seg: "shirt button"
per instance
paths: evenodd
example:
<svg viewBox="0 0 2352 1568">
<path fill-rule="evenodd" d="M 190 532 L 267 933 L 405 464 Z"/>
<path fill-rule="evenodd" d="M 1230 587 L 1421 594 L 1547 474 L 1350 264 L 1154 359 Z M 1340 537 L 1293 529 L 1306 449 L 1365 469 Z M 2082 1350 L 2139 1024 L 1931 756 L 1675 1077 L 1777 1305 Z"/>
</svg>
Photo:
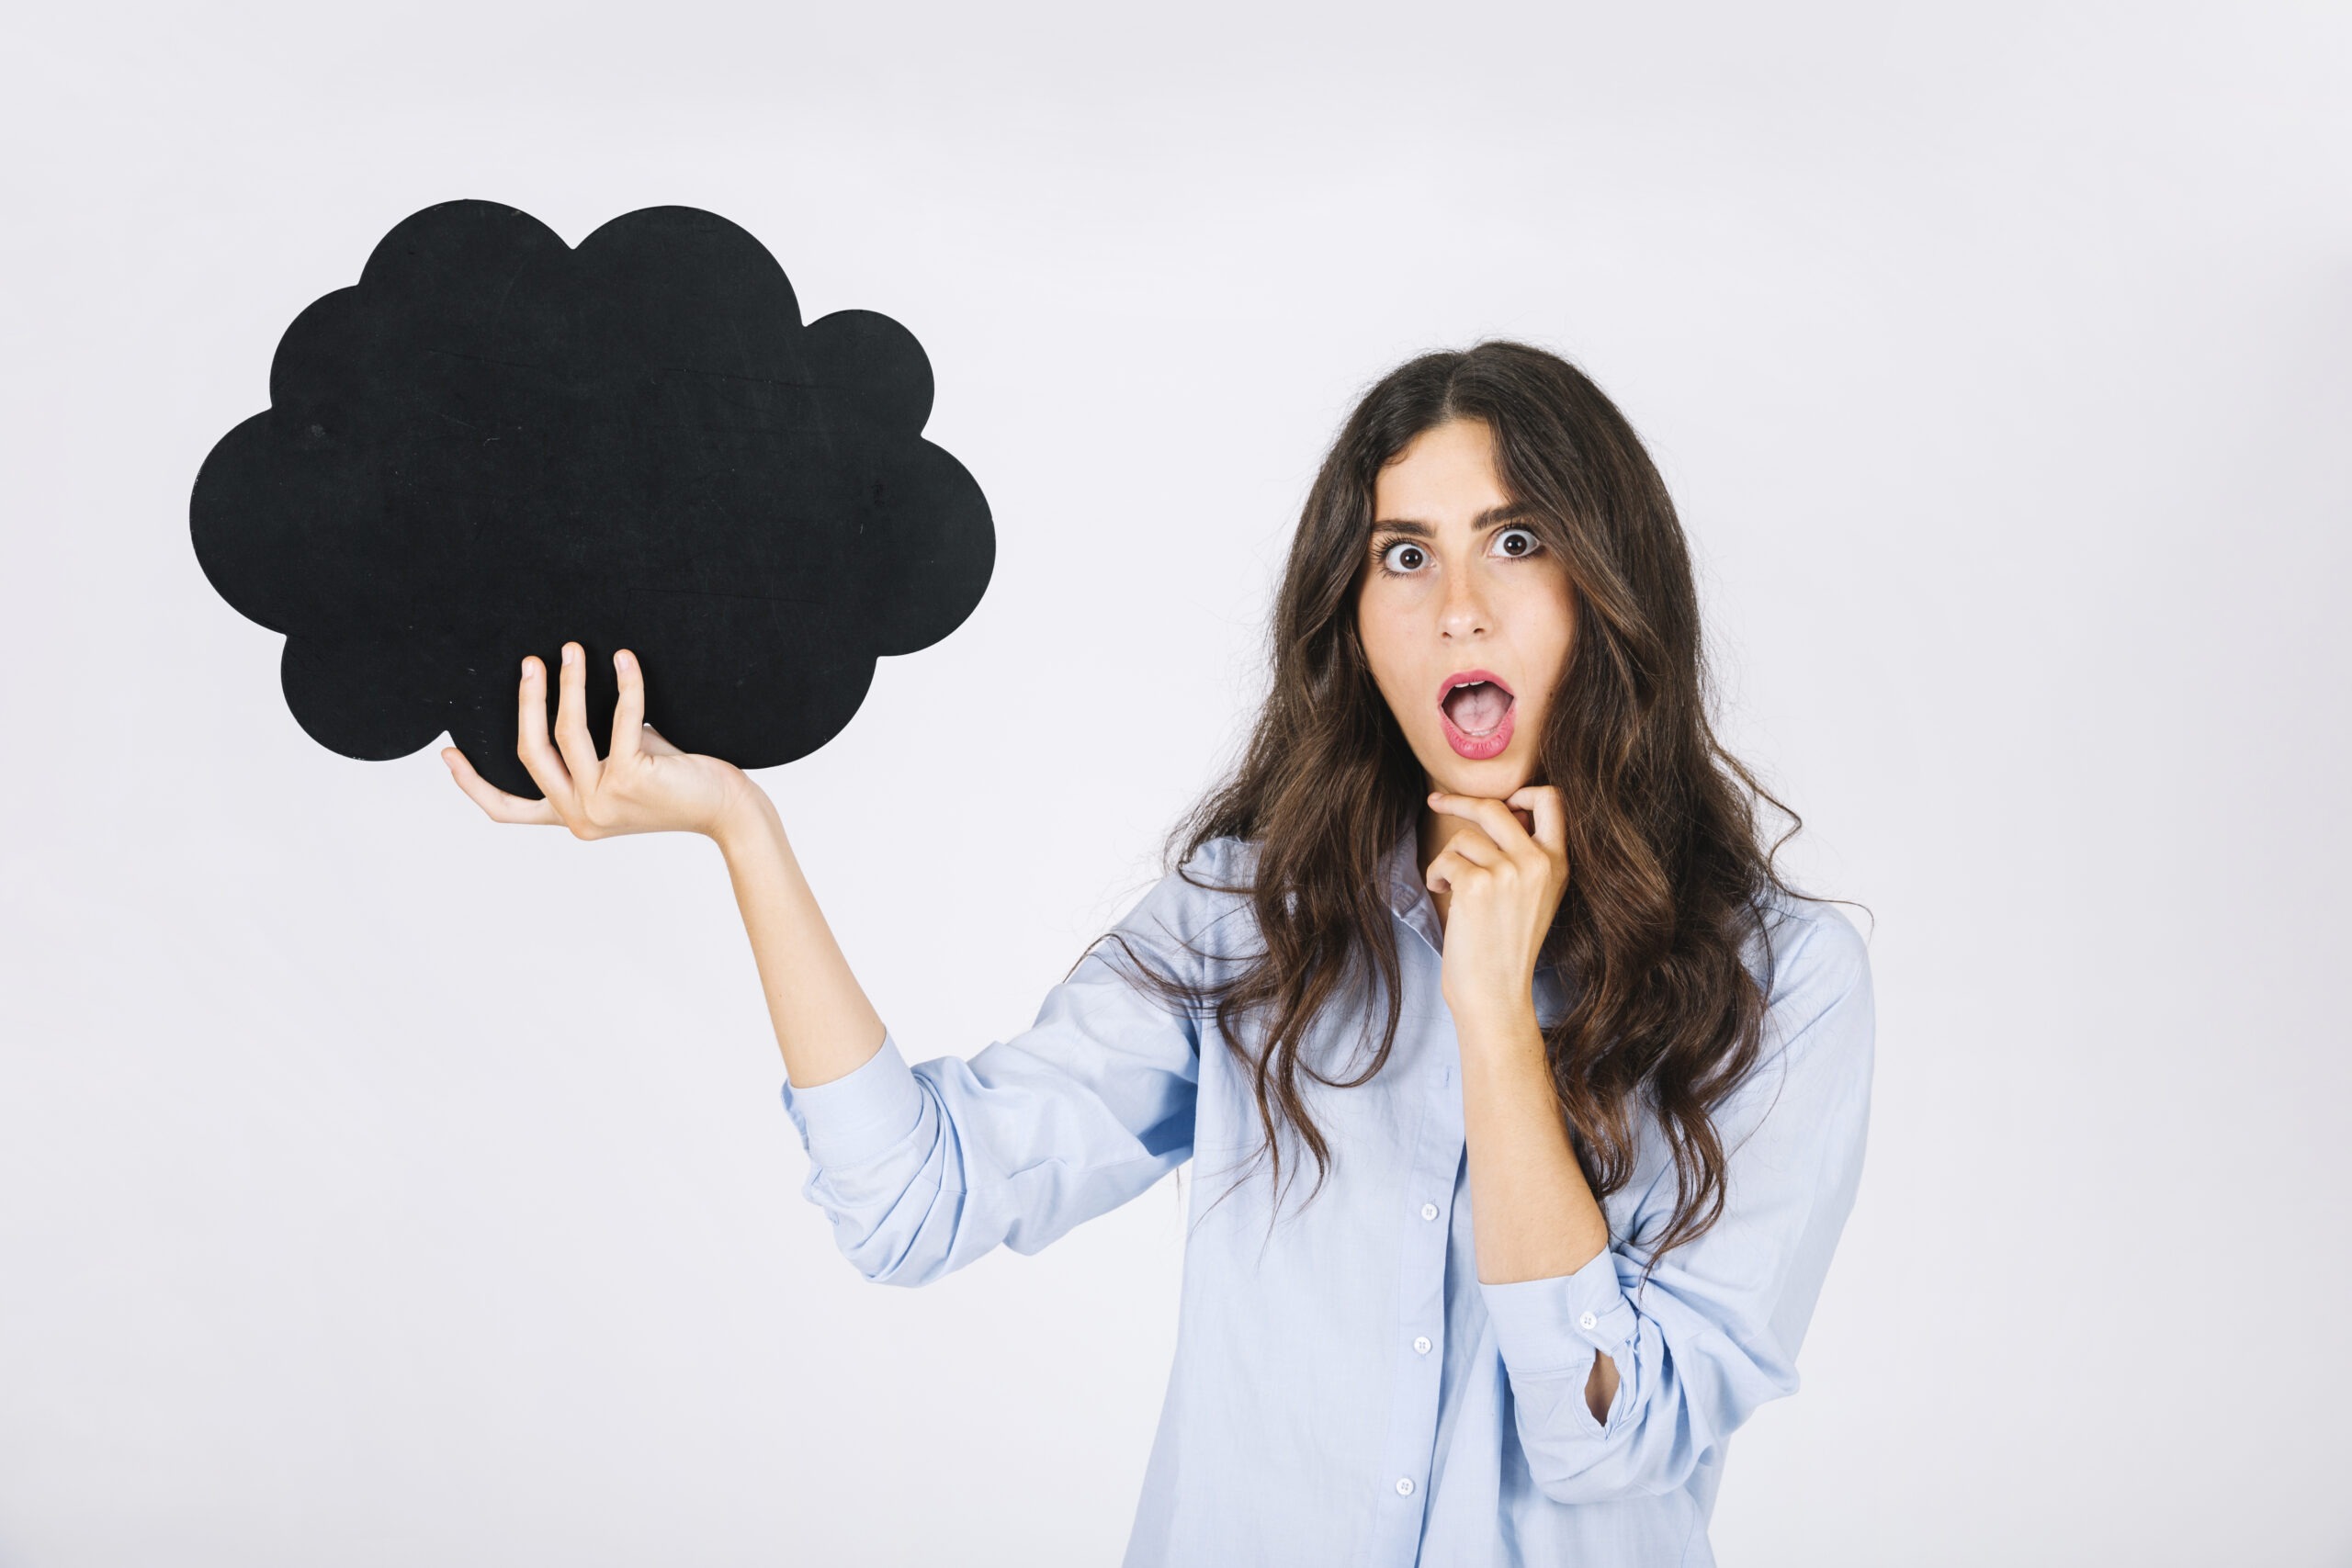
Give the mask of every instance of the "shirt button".
<svg viewBox="0 0 2352 1568">
<path fill-rule="evenodd" d="M 1425 1202 L 1420 1209 L 1420 1216 L 1426 1221 L 1432 1221 L 1438 1216 L 1439 1211 L 1434 1203 Z"/>
<path fill-rule="evenodd" d="M 1588 1310 L 1580 1315 L 1578 1321 L 1581 1327 L 1588 1330 L 1595 1329 L 1597 1323 L 1596 1315 Z"/>
<path fill-rule="evenodd" d="M 1400 1477 L 1396 1483 L 1396 1490 L 1400 1496 L 1410 1496 L 1414 1490 L 1414 1483 L 1409 1477 Z"/>
<path fill-rule="evenodd" d="M 1429 1354 L 1432 1347 L 1432 1341 L 1425 1336 L 1416 1337 L 1412 1343 L 1417 1353 L 1423 1355 Z"/>
</svg>

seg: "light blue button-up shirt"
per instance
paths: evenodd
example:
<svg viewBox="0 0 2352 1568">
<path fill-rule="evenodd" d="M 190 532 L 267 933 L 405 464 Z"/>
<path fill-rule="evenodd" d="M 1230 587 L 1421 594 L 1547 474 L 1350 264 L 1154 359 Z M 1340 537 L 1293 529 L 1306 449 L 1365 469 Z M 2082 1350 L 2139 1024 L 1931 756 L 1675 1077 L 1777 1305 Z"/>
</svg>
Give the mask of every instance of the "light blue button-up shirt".
<svg viewBox="0 0 2352 1568">
<path fill-rule="evenodd" d="M 1714 1115 L 1729 1159 L 1727 1206 L 1712 1230 L 1642 1270 L 1676 1201 L 1672 1161 L 1653 1125 L 1631 1180 L 1604 1202 L 1613 1246 L 1572 1276 L 1496 1285 L 1476 1280 L 1456 1037 L 1440 990 L 1441 932 L 1407 839 L 1385 863 L 1402 969 L 1402 1018 L 1390 1060 L 1368 1084 L 1340 1090 L 1310 1084 L 1310 1108 L 1336 1154 L 1328 1179 L 1309 1201 L 1310 1171 L 1274 1212 L 1249 1077 L 1211 1021 L 1189 1018 L 1133 985 L 1101 947 L 1049 994 L 1032 1029 L 976 1054 L 908 1066 L 894 1042 L 846 1077 L 784 1096 L 813 1161 L 805 1192 L 828 1213 L 842 1251 L 872 1280 L 920 1285 L 1003 1245 L 1026 1254 L 1143 1191 L 1189 1158 L 1195 1173 L 1174 1365 L 1126 1558 L 1128 1564 L 1377 1568 L 1532 1563 L 1711 1564 L 1706 1529 L 1730 1434 L 1759 1404 L 1796 1389 L 1795 1356 L 1860 1178 L 1871 1064 L 1872 1000 L 1861 939 L 1833 908 L 1794 901 L 1776 906 L 1763 1059 Z M 1117 928 L 1146 958 L 1197 984 L 1254 948 L 1247 900 L 1167 877 Z M 1333 1077 L 1363 1037 L 1363 1015 L 1323 1020 L 1309 1043 Z M 1246 845 L 1218 841 L 1192 868 L 1199 881 L 1227 886 L 1244 874 Z M 1597 1349 L 1615 1360 L 1620 1384 L 1605 1420 L 1592 1416 L 1584 1393 Z M 1538 1014 L 1555 1018 L 1563 998 L 1548 972 L 1537 978 Z"/>
</svg>

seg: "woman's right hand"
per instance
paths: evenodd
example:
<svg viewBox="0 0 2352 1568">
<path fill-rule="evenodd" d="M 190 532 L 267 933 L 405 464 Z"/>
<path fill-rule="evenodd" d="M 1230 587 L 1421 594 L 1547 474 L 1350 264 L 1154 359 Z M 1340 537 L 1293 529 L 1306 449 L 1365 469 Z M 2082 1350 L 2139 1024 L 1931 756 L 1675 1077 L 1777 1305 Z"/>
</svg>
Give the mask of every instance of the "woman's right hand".
<svg viewBox="0 0 2352 1568">
<path fill-rule="evenodd" d="M 546 717 L 543 663 L 535 656 L 523 660 L 519 696 L 518 756 L 546 798 L 529 801 L 491 785 L 454 745 L 440 753 L 458 784 L 495 822 L 564 826 L 582 840 L 648 831 L 685 830 L 716 837 L 730 818 L 756 801 L 762 792 L 740 769 L 717 758 L 681 751 L 644 722 L 644 682 L 634 653 L 623 649 L 613 657 L 619 691 L 608 754 L 600 761 L 585 719 L 585 654 L 580 644 L 563 647 L 556 725 L 551 743 Z"/>
</svg>

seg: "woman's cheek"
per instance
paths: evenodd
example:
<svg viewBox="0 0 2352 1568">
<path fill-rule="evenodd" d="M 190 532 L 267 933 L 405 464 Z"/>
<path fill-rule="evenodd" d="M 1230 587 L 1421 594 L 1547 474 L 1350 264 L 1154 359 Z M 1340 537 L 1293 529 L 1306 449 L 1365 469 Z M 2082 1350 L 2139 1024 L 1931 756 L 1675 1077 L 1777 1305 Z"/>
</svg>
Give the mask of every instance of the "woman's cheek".
<svg viewBox="0 0 2352 1568">
<path fill-rule="evenodd" d="M 1395 706 L 1396 694 L 1411 671 L 1409 615 L 1389 592 L 1376 596 L 1368 593 L 1359 608 L 1359 625 L 1368 659 L 1377 683 Z"/>
</svg>

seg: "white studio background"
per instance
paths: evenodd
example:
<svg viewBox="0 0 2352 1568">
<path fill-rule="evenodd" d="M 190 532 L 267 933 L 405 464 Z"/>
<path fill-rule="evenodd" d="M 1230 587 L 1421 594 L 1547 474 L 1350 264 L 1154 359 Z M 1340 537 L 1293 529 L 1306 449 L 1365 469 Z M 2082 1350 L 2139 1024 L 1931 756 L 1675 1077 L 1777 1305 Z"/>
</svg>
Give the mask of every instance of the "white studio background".
<svg viewBox="0 0 2352 1568">
<path fill-rule="evenodd" d="M 631 208 L 683 202 L 728 214 L 779 255 L 809 316 L 857 305 L 898 317 L 927 345 L 941 388 L 931 433 L 982 480 L 1001 533 L 995 585 L 955 637 L 884 668 L 859 718 L 817 758 L 765 775 L 850 953 L 911 1056 L 969 1052 L 1010 1032 L 1152 873 L 1159 837 L 1226 759 L 1253 694 L 1272 579 L 1311 470 L 1352 395 L 1408 352 L 1510 333 L 1577 357 L 1653 442 L 1700 551 L 1732 739 L 1807 816 L 1802 876 L 1872 908 L 1882 1042 L 1870 1168 L 1802 1360 L 1807 1384 L 1736 1442 L 1713 1533 L 1727 1564 L 2352 1562 L 2340 1415 L 2352 1399 L 2346 1224 L 2346 653 L 2335 610 L 2352 559 L 2352 13 L 2329 6 L 1037 8 L 467 6 L 20 8 L 0 34 L 0 1564 L 1106 1563 L 1123 1544 L 1172 1346 L 1182 1207 L 1171 1183 L 1026 1260 L 1005 1253 L 915 1293 L 860 1282 L 808 1204 L 748 950 L 710 847 L 492 828 L 434 758 L 347 762 L 305 739 L 277 696 L 278 642 L 212 595 L 187 547 L 187 493 L 211 442 L 263 406 L 277 335 L 411 210 L 458 196 L 514 202 L 573 239 Z"/>
</svg>

